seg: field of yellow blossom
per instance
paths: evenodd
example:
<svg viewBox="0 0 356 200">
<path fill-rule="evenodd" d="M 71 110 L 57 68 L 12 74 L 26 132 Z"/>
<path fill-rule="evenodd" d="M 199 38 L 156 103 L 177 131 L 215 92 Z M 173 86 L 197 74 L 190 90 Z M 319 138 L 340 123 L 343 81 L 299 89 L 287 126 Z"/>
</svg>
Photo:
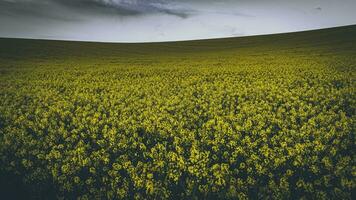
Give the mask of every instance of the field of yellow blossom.
<svg viewBox="0 0 356 200">
<path fill-rule="evenodd" d="M 15 198 L 19 195 L 19 182 L 26 198 L 41 199 L 63 198 L 68 199 L 352 199 L 356 186 L 355 122 L 356 94 L 356 25 L 324 30 L 276 35 L 167 43 L 121 44 L 5 39 L 0 39 L 0 192 Z"/>
</svg>

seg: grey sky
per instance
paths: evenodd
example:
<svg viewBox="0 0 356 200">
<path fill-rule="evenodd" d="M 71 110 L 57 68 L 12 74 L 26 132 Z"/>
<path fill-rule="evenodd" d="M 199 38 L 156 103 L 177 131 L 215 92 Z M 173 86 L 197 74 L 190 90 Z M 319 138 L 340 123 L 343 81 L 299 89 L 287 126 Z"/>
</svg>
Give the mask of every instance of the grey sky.
<svg viewBox="0 0 356 200">
<path fill-rule="evenodd" d="M 111 0 L 0 0 L 0 37 L 12 37 L 75 40 L 115 42 L 143 42 L 184 40 L 240 36 L 288 32 L 356 24 L 356 0 L 237 0 Z"/>
</svg>

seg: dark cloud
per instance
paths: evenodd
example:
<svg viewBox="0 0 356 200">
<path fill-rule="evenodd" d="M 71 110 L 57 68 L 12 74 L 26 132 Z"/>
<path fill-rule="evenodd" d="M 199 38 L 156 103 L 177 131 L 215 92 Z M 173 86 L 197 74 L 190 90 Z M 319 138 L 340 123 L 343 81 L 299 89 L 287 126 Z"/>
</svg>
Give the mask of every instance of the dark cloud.
<svg viewBox="0 0 356 200">
<path fill-rule="evenodd" d="M 31 18 L 44 18 L 47 20 L 73 21 L 77 21 L 79 19 L 75 17 L 74 18 L 73 13 L 71 13 L 59 11 L 54 7 L 49 2 L 41 0 L 35 1 L 27 0 L 0 0 L 0 15 L 15 18 L 15 19 L 20 16 Z"/>
<path fill-rule="evenodd" d="M 0 0 L 0 14 L 14 15 L 15 14 L 39 16 L 46 15 L 51 16 L 52 12 L 57 13 L 58 9 L 66 11 L 67 10 L 72 10 L 76 12 L 82 12 L 88 14 L 101 14 L 108 15 L 129 16 L 153 14 L 164 14 L 176 16 L 182 18 L 186 18 L 195 11 L 180 7 L 173 1 L 155 0 L 35 0 Z"/>
</svg>

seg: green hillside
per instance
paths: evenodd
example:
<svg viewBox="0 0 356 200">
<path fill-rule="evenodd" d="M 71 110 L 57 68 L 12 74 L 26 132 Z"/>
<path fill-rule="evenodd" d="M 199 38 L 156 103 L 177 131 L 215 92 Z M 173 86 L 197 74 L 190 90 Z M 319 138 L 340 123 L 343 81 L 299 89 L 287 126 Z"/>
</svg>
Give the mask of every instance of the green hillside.
<svg viewBox="0 0 356 200">
<path fill-rule="evenodd" d="M 18 198 L 49 199 L 57 198 L 72 199 L 201 199 L 351 199 L 356 189 L 355 125 L 356 93 L 356 25 L 305 32 L 259 36 L 179 42 L 124 44 L 12 39 L 0 39 L 0 195 L 14 199 Z"/>
</svg>

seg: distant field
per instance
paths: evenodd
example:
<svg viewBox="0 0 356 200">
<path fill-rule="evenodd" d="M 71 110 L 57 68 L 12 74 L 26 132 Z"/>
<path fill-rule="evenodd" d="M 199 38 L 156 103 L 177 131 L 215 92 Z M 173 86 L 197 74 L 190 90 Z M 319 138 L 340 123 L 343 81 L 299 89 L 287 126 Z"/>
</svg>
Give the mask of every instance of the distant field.
<svg viewBox="0 0 356 200">
<path fill-rule="evenodd" d="M 267 199 L 352 199 L 356 188 L 356 143 L 355 139 L 356 79 L 356 25 L 323 30 L 264 36 L 181 42 L 136 44 L 116 44 L 10 39 L 0 39 L 0 195 L 15 198 L 51 199 L 56 198 L 77 199 Z"/>
</svg>

